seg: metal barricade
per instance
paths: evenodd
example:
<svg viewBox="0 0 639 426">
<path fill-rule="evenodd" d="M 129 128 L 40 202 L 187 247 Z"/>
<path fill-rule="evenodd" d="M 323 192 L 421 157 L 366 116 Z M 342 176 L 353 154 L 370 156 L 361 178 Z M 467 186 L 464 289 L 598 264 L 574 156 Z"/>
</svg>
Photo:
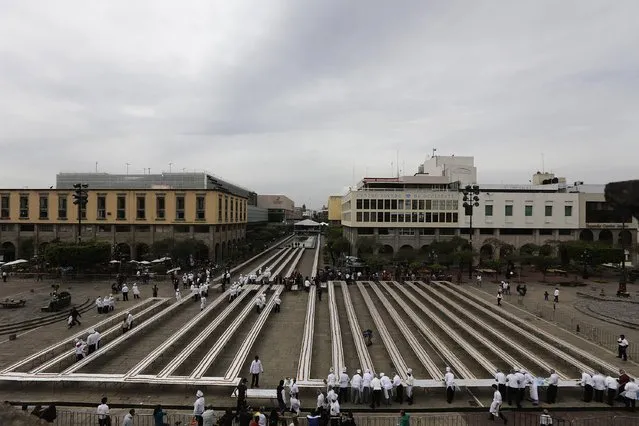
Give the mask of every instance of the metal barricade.
<svg viewBox="0 0 639 426">
<path fill-rule="evenodd" d="M 174 426 L 179 423 L 182 426 L 189 426 L 193 418 L 193 414 L 168 413 L 164 418 L 164 423 L 170 426 Z M 141 414 L 136 414 L 134 421 L 134 426 L 155 426 L 154 419 L 153 415 L 148 413 Z M 220 415 L 224 413 L 216 413 Z"/>
<path fill-rule="evenodd" d="M 611 426 L 636 426 L 639 422 L 639 416 L 633 416 L 635 417 L 627 416 L 615 416 L 612 423 L 611 422 Z"/>
<path fill-rule="evenodd" d="M 64 410 L 56 410 L 57 417 L 53 424 L 57 426 L 91 426 L 98 425 L 98 415 L 94 413 L 78 411 Z M 121 419 L 117 416 L 111 415 L 111 426 L 119 426 Z"/>
<path fill-rule="evenodd" d="M 585 418 L 575 419 L 571 422 L 571 426 L 612 426 L 614 423 L 614 416 L 610 415 L 605 416 L 601 416 L 591 417 Z"/>
<path fill-rule="evenodd" d="M 531 311 L 541 318 L 554 323 L 558 326 L 568 331 L 576 334 L 599 345 L 616 353 L 617 351 L 617 343 L 618 335 L 612 332 L 603 329 L 583 320 L 576 319 L 572 316 L 541 303 L 537 303 L 536 307 Z M 639 347 L 633 345 L 628 348 L 627 354 L 629 358 L 635 359 L 639 359 Z"/>
</svg>

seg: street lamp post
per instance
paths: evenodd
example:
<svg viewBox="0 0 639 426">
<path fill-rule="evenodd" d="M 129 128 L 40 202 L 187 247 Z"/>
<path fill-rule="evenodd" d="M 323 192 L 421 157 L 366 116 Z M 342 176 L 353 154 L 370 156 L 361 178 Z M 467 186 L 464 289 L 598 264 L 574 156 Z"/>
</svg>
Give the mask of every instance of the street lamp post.
<svg viewBox="0 0 639 426">
<path fill-rule="evenodd" d="M 469 279 L 472 279 L 472 273 L 473 259 L 472 255 L 473 251 L 473 209 L 479 206 L 479 197 L 480 189 L 478 185 L 467 185 L 463 190 L 463 205 L 465 209 L 465 215 L 470 217 L 469 236 L 469 243 L 470 247 L 471 255 L 469 263 Z"/>
<path fill-rule="evenodd" d="M 86 189 L 88 188 L 88 184 L 77 183 L 73 185 L 74 190 L 73 199 L 73 204 L 77 205 L 78 222 L 78 226 L 77 243 L 81 243 L 82 216 L 82 214 L 85 208 L 87 203 L 88 195 Z"/>
<path fill-rule="evenodd" d="M 619 281 L 617 296 L 624 295 L 628 291 L 626 286 L 627 282 L 626 259 L 626 251 L 624 233 L 625 235 L 625 216 L 622 216 L 622 228 L 620 236 L 621 249 L 622 253 L 621 273 Z"/>
</svg>

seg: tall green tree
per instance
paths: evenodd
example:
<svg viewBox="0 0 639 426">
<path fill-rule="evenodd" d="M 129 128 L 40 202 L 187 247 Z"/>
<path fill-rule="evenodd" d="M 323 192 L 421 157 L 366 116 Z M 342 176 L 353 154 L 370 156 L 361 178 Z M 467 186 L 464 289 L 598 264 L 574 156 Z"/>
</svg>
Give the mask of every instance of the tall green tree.
<svg viewBox="0 0 639 426">
<path fill-rule="evenodd" d="M 72 266 L 78 268 L 86 268 L 101 264 L 107 263 L 111 257 L 111 245 L 105 242 L 90 242 L 78 244 L 72 243 L 60 243 L 51 243 L 47 245 L 44 255 L 46 261 L 54 266 L 65 267 Z"/>
<path fill-rule="evenodd" d="M 363 257 L 373 255 L 377 249 L 379 245 L 374 238 L 370 237 L 359 237 L 357 240 L 357 245 L 358 255 Z"/>
</svg>

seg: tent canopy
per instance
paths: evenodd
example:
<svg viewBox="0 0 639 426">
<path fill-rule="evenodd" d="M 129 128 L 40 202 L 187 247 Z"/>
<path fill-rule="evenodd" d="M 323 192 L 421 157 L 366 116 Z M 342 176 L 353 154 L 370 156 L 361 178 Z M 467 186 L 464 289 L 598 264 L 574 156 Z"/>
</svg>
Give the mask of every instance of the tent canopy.
<svg viewBox="0 0 639 426">
<path fill-rule="evenodd" d="M 320 224 L 310 219 L 306 219 L 299 222 L 297 222 L 293 225 L 296 227 L 316 227 L 320 226 Z"/>
</svg>

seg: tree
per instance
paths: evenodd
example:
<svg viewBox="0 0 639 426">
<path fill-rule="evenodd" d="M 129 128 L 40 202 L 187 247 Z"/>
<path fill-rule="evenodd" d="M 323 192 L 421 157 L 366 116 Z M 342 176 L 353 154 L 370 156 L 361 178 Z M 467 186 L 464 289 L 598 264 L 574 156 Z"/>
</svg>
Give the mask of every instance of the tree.
<svg viewBox="0 0 639 426">
<path fill-rule="evenodd" d="M 370 237 L 359 237 L 356 244 L 358 251 L 358 256 L 365 256 L 374 254 L 376 249 L 378 248 L 378 244 L 374 238 Z"/>
<path fill-rule="evenodd" d="M 463 274 L 466 265 L 470 265 L 473 260 L 475 256 L 474 252 L 468 249 L 463 249 L 455 252 L 452 257 L 453 257 L 454 262 L 458 265 L 460 273 Z"/>
<path fill-rule="evenodd" d="M 170 254 L 175 244 L 175 240 L 166 238 L 168 239 L 157 240 L 153 242 L 150 248 L 150 253 L 152 253 L 155 258 L 161 258 L 166 256 L 170 256 Z"/>
<path fill-rule="evenodd" d="M 30 238 L 18 238 L 18 251 L 20 258 L 28 260 L 32 259 L 35 254 L 35 243 L 34 238 L 28 237 Z"/>
<path fill-rule="evenodd" d="M 400 248 L 400 250 L 396 253 L 395 258 L 397 261 L 409 263 L 415 260 L 417 256 L 417 254 L 413 249 L 407 248 Z"/>
<path fill-rule="evenodd" d="M 90 242 L 77 244 L 73 243 L 60 243 L 51 243 L 47 245 L 44 255 L 46 261 L 52 265 L 62 267 L 73 266 L 77 268 L 85 268 L 100 264 L 107 263 L 111 257 L 111 245 L 105 242 Z"/>
<path fill-rule="evenodd" d="M 523 256 L 534 256 L 539 253 L 540 249 L 541 248 L 537 245 L 532 243 L 529 243 L 522 245 L 519 251 L 520 255 Z"/>
<path fill-rule="evenodd" d="M 186 240 L 180 240 L 175 243 L 170 252 L 172 259 L 183 264 L 189 264 L 191 259 L 198 261 L 199 260 L 206 260 L 208 257 L 208 248 L 203 241 L 194 239 L 188 239 Z"/>
<path fill-rule="evenodd" d="M 558 261 L 548 256 L 536 256 L 532 258 L 533 263 L 538 271 L 542 273 L 542 281 L 545 281 L 547 272 L 549 268 L 555 264 Z"/>
<path fill-rule="evenodd" d="M 350 252 L 350 244 L 348 240 L 342 236 L 332 239 L 328 239 L 326 243 L 326 248 L 330 254 L 333 265 L 335 265 L 337 261 L 342 255 Z"/>
</svg>

